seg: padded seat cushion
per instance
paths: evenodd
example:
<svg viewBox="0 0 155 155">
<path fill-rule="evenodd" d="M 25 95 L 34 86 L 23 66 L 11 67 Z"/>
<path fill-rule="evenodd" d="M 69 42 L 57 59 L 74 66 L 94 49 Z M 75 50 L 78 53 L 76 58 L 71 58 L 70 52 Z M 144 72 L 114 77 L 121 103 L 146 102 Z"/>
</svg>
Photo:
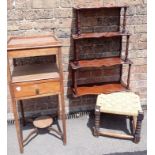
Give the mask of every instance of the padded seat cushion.
<svg viewBox="0 0 155 155">
<path fill-rule="evenodd" d="M 138 111 L 141 112 L 142 112 L 141 103 L 140 105 L 140 100 L 139 96 L 132 92 L 119 92 L 115 93 L 107 94 L 102 94 L 98 95 L 97 100 L 96 106 L 100 106 L 100 112 L 104 112 L 107 113 L 123 115 L 136 116 L 138 115 Z"/>
</svg>

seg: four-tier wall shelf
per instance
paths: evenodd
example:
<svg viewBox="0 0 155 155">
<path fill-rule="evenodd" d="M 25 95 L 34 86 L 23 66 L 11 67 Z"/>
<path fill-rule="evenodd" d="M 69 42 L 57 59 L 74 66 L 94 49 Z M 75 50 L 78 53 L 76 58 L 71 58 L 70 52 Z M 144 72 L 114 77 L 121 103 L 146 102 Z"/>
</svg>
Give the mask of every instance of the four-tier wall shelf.
<svg viewBox="0 0 155 155">
<path fill-rule="evenodd" d="M 127 32 L 126 27 L 126 14 L 128 6 L 125 5 L 121 6 L 115 6 L 109 5 L 111 6 L 97 7 L 92 8 L 76 7 L 74 9 L 76 17 L 76 34 L 72 35 L 73 40 L 74 56 L 74 60 L 71 61 L 70 64 L 72 72 L 72 76 L 73 86 L 72 85 L 73 95 L 76 97 L 86 95 L 95 95 L 103 93 L 110 93 L 114 92 L 125 91 L 129 89 L 130 74 L 131 66 L 132 62 L 128 59 L 128 54 L 129 40 L 130 34 Z M 80 58 L 80 55 L 77 49 L 77 41 L 82 40 L 81 42 L 87 39 L 103 39 L 105 40 L 110 38 L 118 38 L 120 41 L 120 45 L 121 47 L 118 56 L 103 57 L 97 58 L 92 59 Z M 108 15 L 108 12 L 114 11 L 118 13 L 119 22 L 118 23 L 118 27 L 117 31 L 90 32 L 86 32 L 81 31 L 82 27 L 81 19 L 81 15 L 83 15 L 82 19 L 83 18 L 87 18 L 86 17 L 88 13 L 89 12 L 93 13 L 92 19 L 89 20 L 93 20 L 94 15 L 95 17 L 95 12 L 99 12 L 105 10 L 106 10 L 106 15 Z M 78 84 L 78 81 L 77 83 L 79 77 L 77 76 L 81 69 L 87 70 L 89 69 L 93 70 L 97 68 L 102 68 L 106 67 L 115 66 L 115 65 L 119 65 L 121 67 L 120 76 L 119 80 L 114 82 L 113 81 L 109 82 L 98 83 L 88 84 Z M 128 64 L 129 66 L 128 68 L 127 81 L 126 83 L 122 82 L 122 70 L 123 64 Z M 123 58 L 122 54 L 122 43 L 123 37 L 126 37 L 126 42 L 124 56 Z M 121 17 L 121 10 L 122 12 L 122 19 Z M 121 22 L 121 18 L 122 20 L 122 24 L 120 24 Z"/>
</svg>

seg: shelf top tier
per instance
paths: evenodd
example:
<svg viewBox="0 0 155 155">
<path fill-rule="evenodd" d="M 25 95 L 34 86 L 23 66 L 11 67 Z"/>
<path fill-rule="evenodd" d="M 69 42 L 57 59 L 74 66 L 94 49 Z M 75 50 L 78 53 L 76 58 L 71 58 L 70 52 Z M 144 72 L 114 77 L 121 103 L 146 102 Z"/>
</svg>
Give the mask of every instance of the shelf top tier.
<svg viewBox="0 0 155 155">
<path fill-rule="evenodd" d="M 76 90 L 74 89 L 76 88 L 73 88 L 74 96 L 76 97 L 86 95 L 97 95 L 102 93 L 106 94 L 116 92 L 129 90 L 127 88 L 120 83 L 114 83 L 112 84 L 103 84 L 99 85 L 85 86 L 78 86 Z"/>
<path fill-rule="evenodd" d="M 78 10 L 85 10 L 98 9 L 111 8 L 126 8 L 130 6 L 126 5 L 114 5 L 111 4 L 103 6 L 99 5 L 91 7 L 87 7 L 79 6 L 73 7 L 73 9 Z"/>
<path fill-rule="evenodd" d="M 73 39 L 77 40 L 80 39 L 84 39 L 88 38 L 86 39 L 91 38 L 99 38 L 106 37 L 104 38 L 112 37 L 125 36 L 129 36 L 131 35 L 127 32 L 122 33 L 124 32 L 101 32 L 99 33 L 81 33 L 79 36 L 78 34 L 72 35 Z"/>
<path fill-rule="evenodd" d="M 115 57 L 111 58 L 104 58 L 96 59 L 88 60 L 84 60 L 74 61 L 70 63 L 72 68 L 73 69 L 88 68 L 94 68 L 103 67 L 103 66 L 105 67 L 117 65 L 122 64 L 132 64 L 132 63 L 128 58 L 126 61 L 122 59 L 119 57 Z"/>
<path fill-rule="evenodd" d="M 48 79 L 59 80 L 60 77 L 57 65 L 54 63 L 52 64 L 43 64 L 27 65 L 14 67 L 12 74 L 12 81 L 13 83 L 20 82 L 24 82 L 40 80 L 44 80 Z"/>
<path fill-rule="evenodd" d="M 37 36 L 21 37 L 11 37 L 8 41 L 8 45 L 7 47 L 8 51 L 14 50 L 29 49 L 41 48 L 52 47 L 56 47 L 61 46 L 61 42 L 59 41 L 58 40 L 55 36 L 49 35 L 44 35 L 42 36 Z"/>
</svg>

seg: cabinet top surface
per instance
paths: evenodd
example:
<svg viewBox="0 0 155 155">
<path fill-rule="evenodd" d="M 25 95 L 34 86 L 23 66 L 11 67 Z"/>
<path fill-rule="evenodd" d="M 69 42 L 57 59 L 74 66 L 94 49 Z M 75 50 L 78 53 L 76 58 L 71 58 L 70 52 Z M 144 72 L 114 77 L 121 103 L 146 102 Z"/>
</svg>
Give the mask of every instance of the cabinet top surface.
<svg viewBox="0 0 155 155">
<path fill-rule="evenodd" d="M 87 6 L 89 7 L 79 6 L 73 7 L 74 9 L 79 10 L 83 10 L 94 9 L 98 9 L 111 8 L 126 8 L 130 6 L 126 5 L 118 5 L 108 4 L 110 5 L 106 5 L 104 6 L 98 5 L 91 7 Z"/>
<path fill-rule="evenodd" d="M 8 45 L 7 47 L 8 51 L 15 50 L 26 49 L 41 48 L 52 47 L 56 47 L 61 46 L 61 42 L 59 41 L 58 40 L 55 36 L 49 35 L 45 35 L 43 36 L 37 36 L 21 37 L 11 37 L 8 41 Z"/>
</svg>

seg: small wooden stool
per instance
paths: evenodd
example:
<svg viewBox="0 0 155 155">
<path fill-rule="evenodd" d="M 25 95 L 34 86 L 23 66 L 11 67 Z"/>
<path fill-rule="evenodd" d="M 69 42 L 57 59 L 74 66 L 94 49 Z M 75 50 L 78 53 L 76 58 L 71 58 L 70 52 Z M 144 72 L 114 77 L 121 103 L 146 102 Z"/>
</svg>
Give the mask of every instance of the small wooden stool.
<svg viewBox="0 0 155 155">
<path fill-rule="evenodd" d="M 141 107 L 140 100 L 139 96 L 132 92 L 117 92 L 119 93 L 105 94 L 98 95 L 97 100 L 95 112 L 95 120 L 94 135 L 97 136 L 97 137 L 101 135 L 106 136 L 114 137 L 118 138 L 131 139 L 136 143 L 138 143 L 140 140 L 141 124 L 144 117 L 144 115 Z M 121 134 L 109 132 L 101 132 L 100 129 L 100 112 L 112 114 L 129 116 L 131 118 L 130 120 L 132 124 L 132 129 L 133 133 L 131 135 L 127 134 Z"/>
</svg>

